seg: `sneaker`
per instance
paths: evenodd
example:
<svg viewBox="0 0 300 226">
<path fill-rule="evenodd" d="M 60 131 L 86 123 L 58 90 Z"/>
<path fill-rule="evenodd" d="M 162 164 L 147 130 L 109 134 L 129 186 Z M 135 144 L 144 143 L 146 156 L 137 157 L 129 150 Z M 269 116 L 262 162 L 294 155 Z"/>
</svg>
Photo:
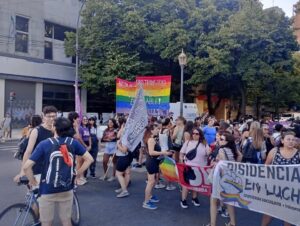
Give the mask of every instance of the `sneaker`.
<svg viewBox="0 0 300 226">
<path fill-rule="evenodd" d="M 222 211 L 221 216 L 225 218 L 229 218 L 229 215 L 226 209 L 224 208 L 222 208 Z"/>
<path fill-rule="evenodd" d="M 158 209 L 156 208 L 158 207 L 154 204 L 149 200 L 149 201 L 145 203 L 144 201 L 143 205 L 143 209 L 144 208 L 152 210 Z"/>
<path fill-rule="evenodd" d="M 150 202 L 154 203 L 158 203 L 160 201 L 157 197 L 153 195 L 152 197 L 151 195 Z"/>
<path fill-rule="evenodd" d="M 200 205 L 198 198 L 194 198 L 193 197 L 192 202 L 194 205 L 194 206 L 199 207 Z"/>
<path fill-rule="evenodd" d="M 103 180 L 107 180 L 107 176 L 101 176 L 99 179 L 105 181 Z"/>
<path fill-rule="evenodd" d="M 87 182 L 88 181 L 84 178 L 81 178 L 77 179 L 77 185 L 81 186 L 86 184 Z"/>
<path fill-rule="evenodd" d="M 186 209 L 187 207 L 188 209 L 188 205 L 186 200 L 181 200 L 180 204 L 182 208 Z"/>
<path fill-rule="evenodd" d="M 176 188 L 177 187 L 171 184 L 170 184 L 166 186 L 166 190 L 169 191 L 175 190 Z"/>
<path fill-rule="evenodd" d="M 217 212 L 220 214 L 222 214 L 222 210 L 223 212 L 222 207 L 223 206 L 218 206 Z"/>
<path fill-rule="evenodd" d="M 123 191 L 115 197 L 120 198 L 121 198 L 129 196 L 129 192 L 127 191 Z"/>
<path fill-rule="evenodd" d="M 136 163 L 132 165 L 132 168 L 142 168 L 142 165 L 138 164 L 140 163 Z"/>
<path fill-rule="evenodd" d="M 120 189 L 116 189 L 115 192 L 118 193 L 122 192 L 122 188 L 118 188 Z"/>
<path fill-rule="evenodd" d="M 106 180 L 109 182 L 111 182 L 117 179 L 115 177 L 111 177 Z"/>
<path fill-rule="evenodd" d="M 97 177 L 93 174 L 94 175 L 90 175 L 91 178 L 94 179 Z"/>
<path fill-rule="evenodd" d="M 162 189 L 166 187 L 165 185 L 161 183 L 157 183 L 155 186 L 155 189 Z"/>
</svg>

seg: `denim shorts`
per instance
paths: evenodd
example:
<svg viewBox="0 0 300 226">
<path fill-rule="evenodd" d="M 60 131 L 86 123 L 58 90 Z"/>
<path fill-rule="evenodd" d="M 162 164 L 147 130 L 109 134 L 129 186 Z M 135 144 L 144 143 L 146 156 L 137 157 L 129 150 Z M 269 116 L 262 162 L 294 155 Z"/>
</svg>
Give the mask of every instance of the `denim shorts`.
<svg viewBox="0 0 300 226">
<path fill-rule="evenodd" d="M 105 148 L 104 153 L 106 154 L 113 155 L 116 151 L 116 142 L 107 142 L 105 146 Z"/>
</svg>

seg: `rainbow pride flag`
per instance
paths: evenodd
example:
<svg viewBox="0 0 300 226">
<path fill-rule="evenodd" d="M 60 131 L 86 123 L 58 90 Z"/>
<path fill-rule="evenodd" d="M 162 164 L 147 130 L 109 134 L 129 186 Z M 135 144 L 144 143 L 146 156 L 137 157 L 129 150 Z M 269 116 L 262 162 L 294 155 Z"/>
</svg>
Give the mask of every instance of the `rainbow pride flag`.
<svg viewBox="0 0 300 226">
<path fill-rule="evenodd" d="M 147 107 L 148 114 L 154 116 L 167 115 L 170 107 L 169 104 L 170 100 L 171 82 L 171 75 L 165 75 L 163 76 L 137 76 L 135 82 L 132 82 L 117 78 L 116 83 L 116 113 L 128 113 L 132 107 L 136 92 L 136 86 L 142 86 L 144 90 L 145 99 Z"/>
<path fill-rule="evenodd" d="M 133 105 L 136 94 L 136 82 L 132 82 L 118 78 L 116 80 L 116 113 L 129 113 L 132 106 Z"/>
<path fill-rule="evenodd" d="M 160 164 L 159 167 L 162 174 L 165 179 L 171 182 L 177 182 L 179 181 L 177 172 L 176 167 L 176 161 L 169 157 L 164 157 L 164 158 Z"/>
</svg>

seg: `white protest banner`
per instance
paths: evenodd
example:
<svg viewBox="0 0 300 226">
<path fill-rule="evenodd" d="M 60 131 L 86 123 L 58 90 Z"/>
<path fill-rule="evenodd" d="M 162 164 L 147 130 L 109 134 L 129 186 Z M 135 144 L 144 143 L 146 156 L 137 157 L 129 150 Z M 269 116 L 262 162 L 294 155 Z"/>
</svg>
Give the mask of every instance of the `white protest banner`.
<svg viewBox="0 0 300 226">
<path fill-rule="evenodd" d="M 141 141 L 142 140 L 145 128 L 148 124 L 148 118 L 147 109 L 144 97 L 144 93 L 142 88 L 139 88 L 128 118 L 124 129 L 124 133 L 122 137 L 122 144 L 126 146 L 130 151 L 134 151 L 134 150 Z"/>
<path fill-rule="evenodd" d="M 213 182 L 213 197 L 223 200 L 225 203 L 257 212 L 263 213 L 296 225 L 300 225 L 300 165 L 282 165 L 278 166 L 240 163 L 224 161 L 220 161 L 215 168 Z"/>
</svg>

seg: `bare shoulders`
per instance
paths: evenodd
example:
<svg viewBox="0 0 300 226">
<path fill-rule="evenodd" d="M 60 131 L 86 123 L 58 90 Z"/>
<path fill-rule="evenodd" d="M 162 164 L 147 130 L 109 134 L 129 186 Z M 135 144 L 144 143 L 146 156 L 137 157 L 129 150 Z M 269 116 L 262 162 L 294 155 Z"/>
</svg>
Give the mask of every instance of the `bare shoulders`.
<svg viewBox="0 0 300 226">
<path fill-rule="evenodd" d="M 151 137 L 151 138 L 148 139 L 147 143 L 150 144 L 155 144 L 155 139 Z"/>
</svg>

